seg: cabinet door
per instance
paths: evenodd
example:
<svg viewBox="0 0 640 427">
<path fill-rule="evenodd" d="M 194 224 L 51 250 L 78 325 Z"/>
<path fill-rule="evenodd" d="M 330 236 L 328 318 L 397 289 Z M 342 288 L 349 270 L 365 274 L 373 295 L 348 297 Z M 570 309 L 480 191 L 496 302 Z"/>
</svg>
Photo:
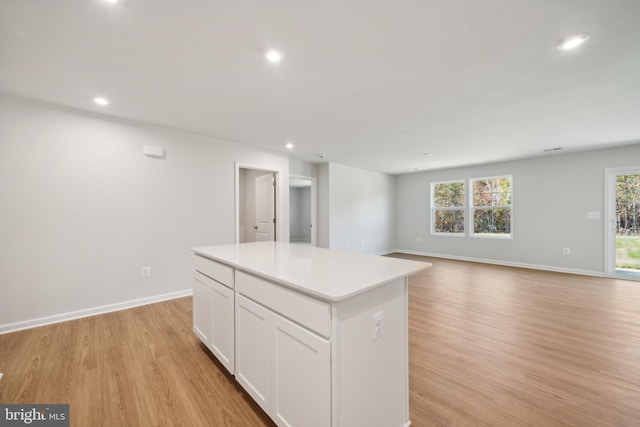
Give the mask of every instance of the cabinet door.
<svg viewBox="0 0 640 427">
<path fill-rule="evenodd" d="M 317 335 L 275 314 L 275 341 L 272 416 L 279 426 L 298 427 L 321 427 L 330 426 L 331 422 L 330 381 L 330 342 Z"/>
<path fill-rule="evenodd" d="M 196 272 L 195 271 L 193 284 L 194 288 L 193 293 L 193 331 L 205 345 L 209 346 L 211 333 L 211 310 L 210 287 L 207 278 Z"/>
<path fill-rule="evenodd" d="M 210 348 L 213 353 L 232 375 L 234 374 L 235 354 L 234 323 L 234 291 L 227 287 L 212 280 L 210 291 L 211 311 L 211 333 Z"/>
<path fill-rule="evenodd" d="M 237 293 L 236 298 L 236 379 L 266 413 L 270 415 L 271 395 L 270 389 L 273 354 L 273 329 L 274 313 Z"/>
</svg>

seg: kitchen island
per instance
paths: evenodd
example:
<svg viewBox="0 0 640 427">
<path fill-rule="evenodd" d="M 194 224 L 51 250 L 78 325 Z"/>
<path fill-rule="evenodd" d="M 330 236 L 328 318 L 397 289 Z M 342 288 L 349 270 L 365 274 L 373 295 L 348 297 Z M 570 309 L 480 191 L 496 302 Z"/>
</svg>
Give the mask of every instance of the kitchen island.
<svg viewBox="0 0 640 427">
<path fill-rule="evenodd" d="M 259 242 L 195 248 L 193 330 L 199 338 L 246 391 L 279 426 L 304 427 L 316 426 L 351 427 L 405 427 L 410 425 L 408 406 L 408 331 L 407 318 L 408 276 L 429 267 L 428 263 L 369 255 L 340 252 L 305 245 L 280 242 Z"/>
</svg>

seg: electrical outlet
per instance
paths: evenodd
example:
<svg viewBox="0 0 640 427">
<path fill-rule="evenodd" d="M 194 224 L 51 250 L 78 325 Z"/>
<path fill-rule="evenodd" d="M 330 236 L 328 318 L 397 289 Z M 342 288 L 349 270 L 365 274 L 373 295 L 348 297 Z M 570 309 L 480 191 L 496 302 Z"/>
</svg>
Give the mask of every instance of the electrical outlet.
<svg viewBox="0 0 640 427">
<path fill-rule="evenodd" d="M 346 243 L 346 247 L 349 248 L 350 246 L 350 241 L 347 241 Z"/>
<path fill-rule="evenodd" d="M 141 268 L 141 276 L 143 277 L 147 277 L 151 275 L 151 273 L 150 266 L 145 266 Z"/>
<path fill-rule="evenodd" d="M 570 248 L 566 247 L 564 248 L 563 249 L 563 254 L 566 255 L 570 255 Z"/>
<path fill-rule="evenodd" d="M 587 218 L 590 219 L 599 219 L 600 217 L 600 212 L 598 211 L 589 211 L 591 212 L 587 212 Z"/>
<path fill-rule="evenodd" d="M 419 236 L 417 236 L 416 239 L 417 242 L 421 242 L 422 238 Z"/>
<path fill-rule="evenodd" d="M 379 311 L 372 315 L 372 342 L 382 337 L 384 330 L 383 311 Z"/>
</svg>

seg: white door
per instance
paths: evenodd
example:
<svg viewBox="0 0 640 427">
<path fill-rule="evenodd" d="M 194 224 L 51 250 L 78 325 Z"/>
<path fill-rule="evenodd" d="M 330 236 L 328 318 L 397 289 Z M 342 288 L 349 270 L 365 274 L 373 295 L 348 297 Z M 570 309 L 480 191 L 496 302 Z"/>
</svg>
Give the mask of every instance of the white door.
<svg viewBox="0 0 640 427">
<path fill-rule="evenodd" d="M 605 198 L 606 202 L 605 227 L 605 264 L 607 275 L 612 276 L 640 280 L 640 166 L 631 167 L 606 169 L 605 174 Z"/>
<path fill-rule="evenodd" d="M 275 208 L 275 173 L 269 173 L 255 178 L 255 212 L 256 224 L 254 228 L 256 231 L 256 241 L 274 241 L 276 237 L 275 234 L 276 219 Z"/>
</svg>

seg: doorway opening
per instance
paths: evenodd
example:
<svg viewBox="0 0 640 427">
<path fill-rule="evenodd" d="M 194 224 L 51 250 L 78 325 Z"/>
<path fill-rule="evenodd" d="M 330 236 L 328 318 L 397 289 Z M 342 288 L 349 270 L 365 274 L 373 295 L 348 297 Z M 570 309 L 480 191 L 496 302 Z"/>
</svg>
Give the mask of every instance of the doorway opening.
<svg viewBox="0 0 640 427">
<path fill-rule="evenodd" d="M 316 218 L 316 178 L 314 177 L 291 175 L 289 182 L 289 234 L 291 243 L 306 244 L 316 246 L 316 228 L 315 224 Z"/>
<path fill-rule="evenodd" d="M 278 171 L 265 168 L 243 166 L 236 164 L 236 242 L 243 243 L 261 241 L 274 241 L 279 238 L 278 221 L 278 205 L 279 197 L 278 184 L 280 175 Z"/>
<path fill-rule="evenodd" d="M 637 167 L 606 169 L 606 185 L 607 217 L 605 222 L 606 230 L 607 257 L 606 264 L 608 275 L 628 279 L 640 280 L 640 166 Z"/>
</svg>

